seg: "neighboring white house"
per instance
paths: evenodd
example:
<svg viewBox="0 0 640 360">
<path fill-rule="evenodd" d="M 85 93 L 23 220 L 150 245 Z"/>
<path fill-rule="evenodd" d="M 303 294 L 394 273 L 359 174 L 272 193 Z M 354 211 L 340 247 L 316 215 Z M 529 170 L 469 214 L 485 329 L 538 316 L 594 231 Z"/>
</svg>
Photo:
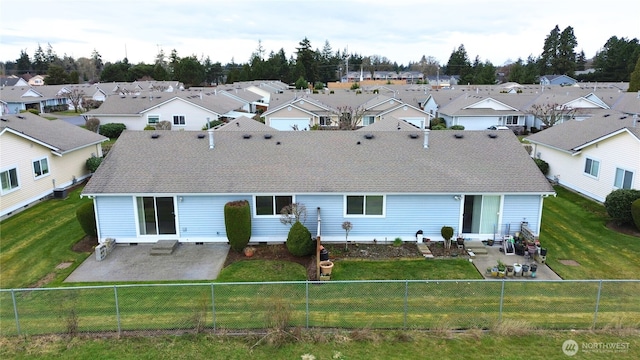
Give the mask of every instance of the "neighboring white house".
<svg viewBox="0 0 640 360">
<path fill-rule="evenodd" d="M 547 162 L 550 167 L 548 177 L 555 180 L 560 184 L 583 194 L 602 203 L 611 191 L 618 189 L 640 189 L 640 123 L 632 116 L 609 110 L 601 110 L 594 116 L 581 120 L 570 120 L 529 136 L 527 140 L 533 144 L 533 156 Z"/>
<path fill-rule="evenodd" d="M 17 115 L 3 114 L 0 121 L 0 176 L 1 185 L 0 196 L 0 217 L 6 216 L 52 194 L 55 189 L 63 189 L 90 176 L 90 172 L 86 168 L 86 160 L 93 156 L 102 157 L 101 143 L 109 139 L 105 137 L 70 124 L 62 120 L 51 121 L 30 113 L 24 113 Z"/>
</svg>

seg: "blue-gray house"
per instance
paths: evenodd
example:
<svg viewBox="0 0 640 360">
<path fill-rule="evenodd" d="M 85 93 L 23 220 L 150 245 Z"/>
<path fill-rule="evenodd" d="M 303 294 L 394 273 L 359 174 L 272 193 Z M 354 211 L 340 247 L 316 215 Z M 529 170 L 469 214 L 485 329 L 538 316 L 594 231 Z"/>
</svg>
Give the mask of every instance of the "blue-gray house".
<svg viewBox="0 0 640 360">
<path fill-rule="evenodd" d="M 277 131 L 249 119 L 243 119 L 213 131 L 125 131 L 83 190 L 83 195 L 94 199 L 100 241 L 114 237 L 118 243 L 145 243 L 165 239 L 177 239 L 181 242 L 226 242 L 223 207 L 229 201 L 248 200 L 252 213 L 252 242 L 285 242 L 290 226 L 280 223 L 280 208 L 292 203 L 302 203 L 307 209 L 306 225 L 313 234 L 321 233 L 323 241 L 345 241 L 345 232 L 340 225 L 349 220 L 354 226 L 349 234 L 349 241 L 415 240 L 417 230 L 423 230 L 425 239 L 440 240 L 441 226 L 453 226 L 456 233 L 472 239 L 488 239 L 498 232 L 517 232 L 522 221 L 526 221 L 535 234 L 539 232 L 544 197 L 554 194 L 553 189 L 511 131 L 424 131 L 401 121 L 383 121 L 357 131 Z"/>
</svg>

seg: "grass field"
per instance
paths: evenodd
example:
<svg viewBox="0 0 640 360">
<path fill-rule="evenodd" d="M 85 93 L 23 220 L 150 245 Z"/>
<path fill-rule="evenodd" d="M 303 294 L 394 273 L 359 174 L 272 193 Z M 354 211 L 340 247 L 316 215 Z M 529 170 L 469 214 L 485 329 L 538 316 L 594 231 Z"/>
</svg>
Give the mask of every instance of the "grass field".
<svg viewBox="0 0 640 360">
<path fill-rule="evenodd" d="M 564 279 L 640 279 L 640 238 L 621 234 L 607 228 L 605 223 L 609 220 L 604 206 L 561 187 L 556 187 L 557 197 L 545 198 L 540 241 L 548 249 L 547 264 Z M 562 264 L 559 260 L 575 260 L 580 266 L 571 266 Z"/>
<path fill-rule="evenodd" d="M 444 330 L 432 332 L 405 331 L 401 332 L 363 330 L 328 333 L 317 331 L 304 332 L 292 331 L 290 336 L 275 332 L 243 337 L 205 334 L 174 336 L 107 338 L 92 337 L 84 338 L 71 338 L 60 336 L 0 338 L 0 357 L 4 359 L 159 359 L 318 359 L 386 359 L 519 359 L 621 359 L 636 359 L 640 357 L 640 333 L 632 331 L 579 332 L 559 331 L 534 332 L 522 327 L 517 322 L 496 332 L 468 331 L 461 334 Z M 571 358 L 563 353 L 563 342 L 573 339 L 578 345 L 578 353 Z M 604 345 L 617 350 L 603 349 Z"/>
</svg>

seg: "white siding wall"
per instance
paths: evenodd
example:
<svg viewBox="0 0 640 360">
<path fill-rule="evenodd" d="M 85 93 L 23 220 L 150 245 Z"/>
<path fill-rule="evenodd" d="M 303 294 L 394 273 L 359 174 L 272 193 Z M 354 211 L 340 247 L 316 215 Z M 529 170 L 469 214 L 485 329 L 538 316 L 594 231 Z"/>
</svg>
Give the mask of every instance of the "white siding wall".
<svg viewBox="0 0 640 360">
<path fill-rule="evenodd" d="M 596 200 L 603 202 L 608 194 L 614 190 L 615 169 L 619 167 L 634 172 L 634 189 L 640 189 L 640 142 L 631 135 L 625 132 L 588 147 L 579 154 L 575 156 L 538 145 L 534 150 L 534 156 L 539 152 L 541 159 L 549 163 L 550 169 L 548 177 L 553 178 L 557 176 L 560 184 L 579 192 Z M 591 158 L 600 162 L 598 177 L 595 178 L 584 173 L 586 158 Z"/>
<path fill-rule="evenodd" d="M 119 116 L 99 117 L 101 124 L 112 123 L 121 123 L 125 124 L 128 130 L 143 130 L 148 124 L 148 114 L 160 115 L 160 121 L 168 121 L 172 123 L 172 130 L 182 130 L 197 131 L 202 129 L 206 124 L 208 117 L 211 122 L 218 119 L 216 114 L 201 108 L 199 108 L 180 100 L 175 100 L 161 106 L 147 111 L 138 116 Z M 173 115 L 185 115 L 185 125 L 173 125 Z"/>
</svg>

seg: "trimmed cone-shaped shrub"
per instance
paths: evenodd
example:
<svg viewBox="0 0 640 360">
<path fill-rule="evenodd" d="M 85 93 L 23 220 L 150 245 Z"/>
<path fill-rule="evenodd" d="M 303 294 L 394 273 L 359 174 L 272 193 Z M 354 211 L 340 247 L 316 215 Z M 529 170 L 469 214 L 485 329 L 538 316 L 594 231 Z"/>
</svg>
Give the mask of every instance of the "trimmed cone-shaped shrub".
<svg viewBox="0 0 640 360">
<path fill-rule="evenodd" d="M 87 202 L 79 206 L 76 211 L 76 217 L 86 235 L 97 239 L 97 227 L 96 222 L 93 202 Z"/>
<path fill-rule="evenodd" d="M 247 245 L 251 236 L 251 211 L 248 201 L 244 200 L 228 202 L 224 207 L 225 227 L 230 246 L 234 251 L 241 252 Z"/>
<path fill-rule="evenodd" d="M 441 234 L 444 240 L 450 240 L 453 236 L 454 230 L 452 227 L 448 226 L 443 226 L 441 229 Z"/>
<path fill-rule="evenodd" d="M 299 256 L 306 256 L 312 254 L 315 248 L 315 244 L 312 239 L 310 231 L 301 223 L 298 220 L 291 228 L 288 235 L 286 243 L 287 248 L 292 255 Z"/>
<path fill-rule="evenodd" d="M 548 175 L 549 171 L 549 164 L 545 161 L 541 159 L 537 158 L 535 158 L 534 161 L 544 175 Z"/>
<path fill-rule="evenodd" d="M 633 220 L 631 212 L 631 204 L 636 200 L 640 198 L 640 190 L 630 189 L 620 189 L 613 191 L 606 197 L 604 205 L 610 217 L 619 223 L 633 224 Z"/>
<path fill-rule="evenodd" d="M 640 198 L 637 198 L 631 205 L 631 212 L 633 221 L 637 229 L 640 230 Z"/>
</svg>

